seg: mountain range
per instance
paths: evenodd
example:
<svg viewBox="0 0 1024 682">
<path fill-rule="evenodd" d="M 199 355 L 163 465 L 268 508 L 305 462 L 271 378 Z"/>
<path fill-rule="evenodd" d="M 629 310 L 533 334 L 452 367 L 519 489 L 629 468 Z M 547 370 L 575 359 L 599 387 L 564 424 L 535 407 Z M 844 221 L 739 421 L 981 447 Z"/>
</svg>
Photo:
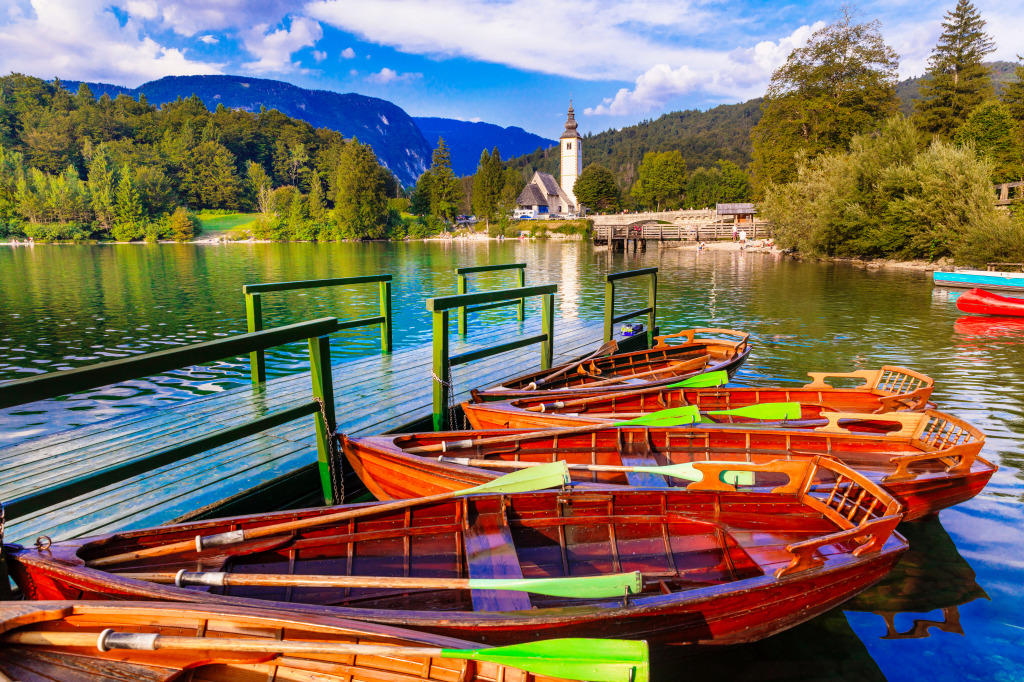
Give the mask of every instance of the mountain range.
<svg viewBox="0 0 1024 682">
<path fill-rule="evenodd" d="M 355 137 L 372 147 L 380 162 L 389 168 L 404 185 L 412 185 L 430 165 L 432 153 L 439 137 L 444 137 L 450 149 L 453 170 L 461 176 L 475 173 L 482 149 L 497 147 L 507 159 L 556 143 L 516 127 L 503 128 L 492 124 L 440 118 L 412 118 L 402 109 L 389 101 L 358 94 L 306 89 L 280 81 L 236 76 L 171 76 L 142 84 L 136 88 L 93 82 L 85 83 L 96 97 L 106 94 L 113 98 L 123 94 L 137 99 L 144 94 L 150 104 L 158 105 L 195 95 L 212 111 L 219 105 L 257 113 L 262 107 L 273 109 L 316 126 L 336 130 L 347 138 Z M 62 81 L 63 87 L 75 93 L 82 81 Z"/>
</svg>

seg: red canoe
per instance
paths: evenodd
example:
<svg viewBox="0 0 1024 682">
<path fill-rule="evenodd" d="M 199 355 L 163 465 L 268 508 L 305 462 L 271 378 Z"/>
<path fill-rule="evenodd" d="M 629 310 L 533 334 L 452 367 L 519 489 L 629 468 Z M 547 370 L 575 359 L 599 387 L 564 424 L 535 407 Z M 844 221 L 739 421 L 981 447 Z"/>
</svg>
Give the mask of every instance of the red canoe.
<svg viewBox="0 0 1024 682">
<path fill-rule="evenodd" d="M 1024 317 L 1024 299 L 1004 296 L 980 289 L 975 288 L 959 296 L 956 301 L 956 306 L 961 312 L 985 315 L 1015 316 Z"/>
</svg>

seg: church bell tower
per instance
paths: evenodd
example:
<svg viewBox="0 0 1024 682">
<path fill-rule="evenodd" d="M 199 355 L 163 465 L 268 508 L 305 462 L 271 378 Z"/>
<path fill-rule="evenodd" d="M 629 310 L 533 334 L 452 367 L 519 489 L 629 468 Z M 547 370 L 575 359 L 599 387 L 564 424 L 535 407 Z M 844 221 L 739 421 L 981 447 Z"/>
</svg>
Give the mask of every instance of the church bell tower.
<svg viewBox="0 0 1024 682">
<path fill-rule="evenodd" d="M 574 118 L 574 110 L 570 99 L 567 119 L 564 133 L 560 136 L 561 158 L 561 172 L 560 183 L 561 187 L 571 200 L 576 212 L 580 209 L 573 190 L 576 181 L 582 170 L 582 151 L 581 146 L 582 138 L 577 131 L 577 123 Z"/>
</svg>

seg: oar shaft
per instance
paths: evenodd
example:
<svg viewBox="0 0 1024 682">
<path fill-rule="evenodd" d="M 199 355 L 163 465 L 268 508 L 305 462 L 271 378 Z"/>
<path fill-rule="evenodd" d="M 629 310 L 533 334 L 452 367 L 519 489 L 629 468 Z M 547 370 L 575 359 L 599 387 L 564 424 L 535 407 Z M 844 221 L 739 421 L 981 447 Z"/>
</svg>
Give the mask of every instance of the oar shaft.
<svg viewBox="0 0 1024 682">
<path fill-rule="evenodd" d="M 612 428 L 612 424 L 604 423 L 598 424 L 588 424 L 580 427 L 562 428 L 539 431 L 532 431 L 528 433 L 477 439 L 464 439 L 411 448 L 404 450 L 410 454 L 439 453 L 471 447 L 510 443 L 514 443 L 524 439 L 583 434 L 607 428 Z"/>
<path fill-rule="evenodd" d="M 518 469 L 539 466 L 547 463 L 466 458 L 442 457 L 439 460 L 469 466 L 473 466 L 481 468 L 512 469 Z M 638 467 L 616 465 L 568 464 L 568 469 L 582 471 L 607 472 L 635 472 Z"/>
<path fill-rule="evenodd" d="M 471 587 L 469 579 L 449 578 L 307 575 L 269 574 L 253 574 L 218 572 L 183 572 L 179 574 L 165 572 L 161 573 L 119 573 L 120 576 L 162 584 L 171 584 L 213 586 L 261 586 L 306 587 L 379 588 L 438 589 L 467 589 Z"/>
<path fill-rule="evenodd" d="M 614 378 L 585 384 L 584 387 L 589 388 L 611 385 L 633 379 L 641 378 L 664 372 L 681 372 L 705 366 L 711 355 L 705 355 L 688 361 L 672 362 L 661 368 L 633 374 L 620 376 Z"/>
<path fill-rule="evenodd" d="M 437 657 L 442 656 L 442 649 L 433 647 L 411 647 L 322 642 L 288 641 L 261 639 L 241 639 L 169 636 L 161 635 L 104 631 L 103 633 L 82 633 L 32 631 L 11 633 L 4 636 L 2 640 L 5 644 L 18 644 L 32 646 L 91 647 L 106 649 L 163 650 L 221 650 L 241 652 L 330 654 L 347 655 L 391 655 Z"/>
</svg>

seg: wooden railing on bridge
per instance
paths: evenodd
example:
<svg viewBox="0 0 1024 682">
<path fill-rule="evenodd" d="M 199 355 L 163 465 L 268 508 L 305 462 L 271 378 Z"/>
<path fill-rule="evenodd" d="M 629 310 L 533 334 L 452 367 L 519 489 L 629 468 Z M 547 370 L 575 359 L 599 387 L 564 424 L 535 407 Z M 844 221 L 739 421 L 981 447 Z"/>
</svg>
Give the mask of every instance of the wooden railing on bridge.
<svg viewBox="0 0 1024 682">
<path fill-rule="evenodd" d="M 593 230 L 594 241 L 606 242 L 633 239 L 660 241 L 709 241 L 732 240 L 734 227 L 737 233 L 746 230 L 748 241 L 768 238 L 768 223 L 764 221 L 756 221 L 752 223 L 712 223 L 683 225 L 671 224 L 652 224 L 616 226 L 596 225 Z"/>
<path fill-rule="evenodd" d="M 517 270 L 517 283 L 519 288 L 525 287 L 525 263 L 512 263 L 495 265 L 463 267 L 456 269 L 458 277 L 458 286 L 457 293 L 460 295 L 469 293 L 468 288 L 467 275 L 474 273 L 508 270 Z M 462 306 L 458 308 L 458 328 L 460 336 L 466 336 L 468 325 L 468 313 L 515 305 L 517 309 L 517 318 L 521 323 L 525 318 L 525 300 L 521 298 L 517 300 L 500 301 L 472 307 Z"/>
<path fill-rule="evenodd" d="M 1024 198 L 1024 181 L 1019 181 L 1015 182 L 1003 183 L 995 185 L 995 189 L 998 193 L 998 197 L 996 201 L 996 206 L 1004 206 L 1012 204 Z"/>
<path fill-rule="evenodd" d="M 644 315 L 648 317 L 647 331 L 648 341 L 648 347 L 652 347 L 657 330 L 655 321 L 656 313 L 657 289 L 657 279 L 658 267 L 653 267 L 606 275 L 604 319 L 604 342 L 610 341 L 614 334 L 614 327 L 616 323 Z M 648 307 L 631 311 L 616 316 L 614 312 L 615 304 L 615 290 L 617 281 L 642 276 L 648 276 Z"/>
</svg>

